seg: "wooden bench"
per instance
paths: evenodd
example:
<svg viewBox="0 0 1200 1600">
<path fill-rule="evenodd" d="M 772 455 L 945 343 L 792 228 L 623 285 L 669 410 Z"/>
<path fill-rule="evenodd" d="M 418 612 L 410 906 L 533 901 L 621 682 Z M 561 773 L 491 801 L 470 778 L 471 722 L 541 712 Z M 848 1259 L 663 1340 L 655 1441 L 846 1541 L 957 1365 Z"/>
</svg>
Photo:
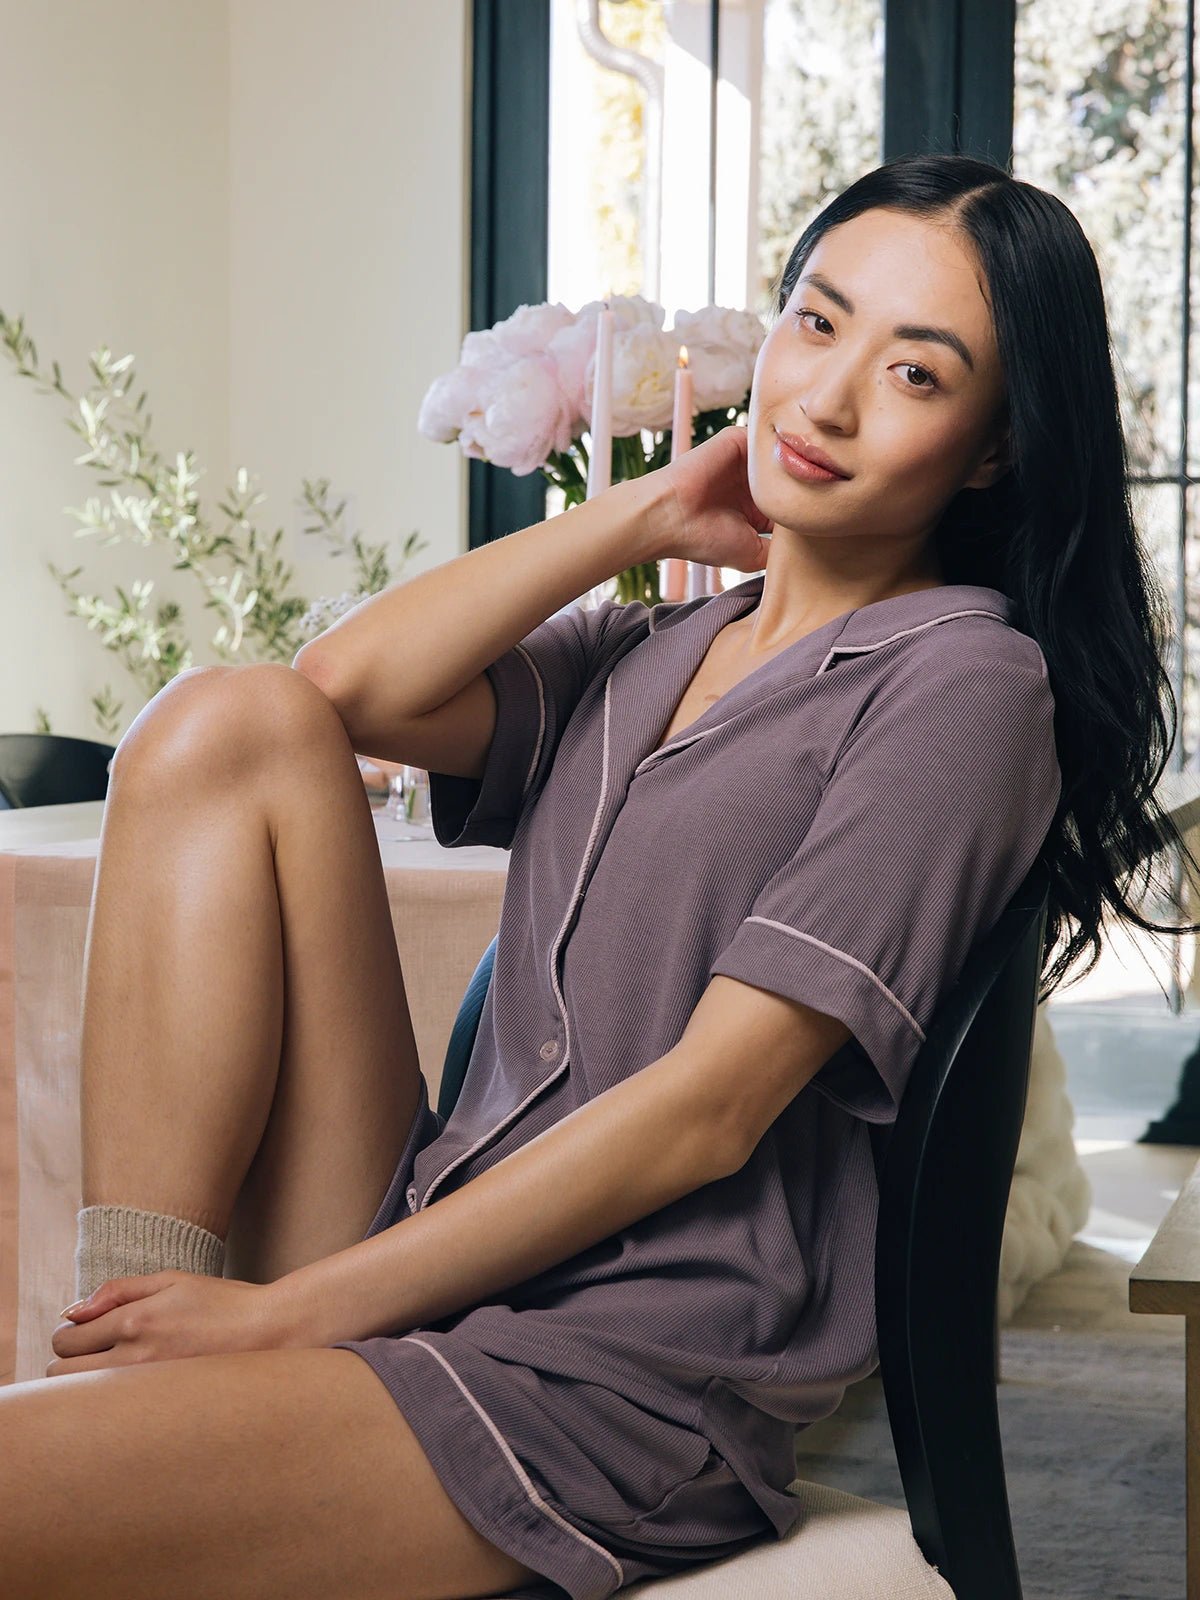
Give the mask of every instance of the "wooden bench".
<svg viewBox="0 0 1200 1600">
<path fill-rule="evenodd" d="M 1185 1409 L 1187 1600 L 1200 1600 L 1200 1164 L 1199 1160 L 1129 1278 L 1129 1307 L 1132 1312 L 1182 1315 L 1185 1319 Z"/>
</svg>

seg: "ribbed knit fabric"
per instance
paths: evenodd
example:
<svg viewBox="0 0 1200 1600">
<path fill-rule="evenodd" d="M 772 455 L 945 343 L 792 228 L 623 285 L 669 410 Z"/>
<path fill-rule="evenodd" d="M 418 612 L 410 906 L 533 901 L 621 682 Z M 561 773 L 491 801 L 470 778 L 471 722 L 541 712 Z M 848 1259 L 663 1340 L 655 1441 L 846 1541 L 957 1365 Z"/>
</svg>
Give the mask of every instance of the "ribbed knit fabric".
<svg viewBox="0 0 1200 1600">
<path fill-rule="evenodd" d="M 76 1298 L 85 1298 L 106 1279 L 148 1274 L 170 1269 L 203 1275 L 222 1276 L 226 1249 L 223 1239 L 197 1224 L 175 1216 L 119 1205 L 94 1205 L 78 1211 L 78 1238 L 75 1258 Z"/>
<path fill-rule="evenodd" d="M 1048 664 L 1005 593 L 985 585 L 947 584 L 890 596 L 835 616 L 763 661 L 679 727 L 684 696 L 724 627 L 753 617 L 765 590 L 761 574 L 717 595 L 655 605 L 609 602 L 557 612 L 485 667 L 498 703 L 495 733 L 479 778 L 430 771 L 433 831 L 444 848 L 487 845 L 511 851 L 490 983 L 461 1092 L 450 1115 L 398 1167 L 373 1232 L 427 1210 L 604 1093 L 673 1052 L 716 976 L 841 1020 L 850 1036 L 813 1074 L 795 1063 L 791 1096 L 765 1131 L 768 1088 L 751 1043 L 724 1064 L 696 1052 L 696 1072 L 739 1083 L 762 1117 L 758 1142 L 741 1164 L 526 1281 L 420 1329 L 342 1342 L 373 1365 L 463 1510 L 480 1530 L 579 1600 L 605 1600 L 617 1586 L 666 1573 L 737 1534 L 742 1509 L 706 1500 L 710 1443 L 782 1538 L 803 1520 L 804 1508 L 785 1492 L 797 1428 L 832 1414 L 849 1385 L 877 1369 L 874 1247 L 879 1199 L 869 1125 L 892 1123 L 927 1030 L 977 940 L 991 930 L 1043 847 L 1061 792 Z M 520 1553 L 538 1531 L 539 1560 Z"/>
</svg>

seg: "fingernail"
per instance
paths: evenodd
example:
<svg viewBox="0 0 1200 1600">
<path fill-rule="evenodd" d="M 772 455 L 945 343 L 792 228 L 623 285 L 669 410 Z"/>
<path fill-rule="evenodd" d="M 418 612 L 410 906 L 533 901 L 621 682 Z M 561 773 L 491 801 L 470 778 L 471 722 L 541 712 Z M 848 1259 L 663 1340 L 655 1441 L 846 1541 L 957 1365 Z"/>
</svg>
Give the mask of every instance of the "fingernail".
<svg viewBox="0 0 1200 1600">
<path fill-rule="evenodd" d="M 80 1299 L 65 1308 L 59 1313 L 60 1317 L 64 1317 L 79 1309 L 86 1301 Z"/>
</svg>

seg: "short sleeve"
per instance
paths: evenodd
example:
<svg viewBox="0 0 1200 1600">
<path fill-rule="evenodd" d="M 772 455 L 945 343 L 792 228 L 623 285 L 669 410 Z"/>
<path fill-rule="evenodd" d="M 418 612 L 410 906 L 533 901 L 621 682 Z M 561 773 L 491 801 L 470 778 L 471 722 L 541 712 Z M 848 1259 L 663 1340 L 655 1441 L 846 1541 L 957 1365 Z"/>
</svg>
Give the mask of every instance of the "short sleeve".
<svg viewBox="0 0 1200 1600">
<path fill-rule="evenodd" d="M 429 772 L 430 808 L 435 837 L 445 847 L 485 844 L 510 849 L 519 821 L 534 802 L 549 773 L 562 734 L 589 681 L 611 663 L 632 634 L 647 632 L 648 608 L 640 602 L 619 603 L 608 598 L 592 609 L 575 603 L 551 616 L 484 669 L 496 695 L 496 728 L 480 779 Z"/>
<path fill-rule="evenodd" d="M 779 993 L 844 1021 L 853 1036 L 817 1073 L 810 1087 L 867 1122 L 893 1123 L 915 1057 L 942 996 L 956 980 L 972 945 L 992 927 L 1036 860 L 1054 819 L 1062 785 L 1053 732 L 1054 700 L 1046 677 L 1023 664 L 992 660 L 923 672 L 889 684 L 873 697 L 842 742 L 810 826 L 796 852 L 770 877 L 710 971 Z"/>
</svg>

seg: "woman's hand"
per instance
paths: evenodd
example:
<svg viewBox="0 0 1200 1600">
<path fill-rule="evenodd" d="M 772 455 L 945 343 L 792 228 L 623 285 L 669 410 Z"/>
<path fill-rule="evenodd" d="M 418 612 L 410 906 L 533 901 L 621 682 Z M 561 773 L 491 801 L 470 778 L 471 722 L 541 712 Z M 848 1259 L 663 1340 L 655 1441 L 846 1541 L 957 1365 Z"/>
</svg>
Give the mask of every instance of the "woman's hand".
<svg viewBox="0 0 1200 1600">
<path fill-rule="evenodd" d="M 758 509 L 751 496 L 747 474 L 748 436 L 746 428 L 731 424 L 656 472 L 671 492 L 665 496 L 665 528 L 660 557 L 683 559 L 715 567 L 726 566 L 750 573 L 766 566 L 771 543 L 760 536 L 771 531 L 774 524 Z"/>
<path fill-rule="evenodd" d="M 296 1342 L 271 1283 L 265 1285 L 172 1270 L 105 1281 L 89 1298 L 70 1310 L 70 1317 L 56 1328 L 50 1341 L 57 1358 L 46 1367 L 47 1377 L 196 1355 L 283 1348 Z"/>
</svg>

